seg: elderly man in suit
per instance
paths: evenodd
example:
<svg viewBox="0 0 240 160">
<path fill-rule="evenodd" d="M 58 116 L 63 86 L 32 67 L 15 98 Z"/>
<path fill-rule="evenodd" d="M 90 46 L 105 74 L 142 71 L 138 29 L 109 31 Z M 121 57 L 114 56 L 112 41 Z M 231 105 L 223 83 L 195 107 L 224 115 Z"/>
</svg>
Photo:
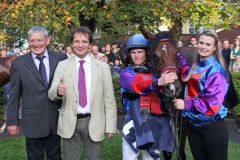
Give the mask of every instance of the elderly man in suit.
<svg viewBox="0 0 240 160">
<path fill-rule="evenodd" d="M 117 114 L 111 74 L 109 66 L 106 64 L 89 56 L 89 50 L 93 41 L 91 32 L 88 28 L 80 27 L 72 32 L 71 37 L 71 44 L 74 51 L 74 55 L 63 61 L 58 64 L 51 87 L 48 94 L 51 100 L 57 100 L 62 99 L 63 104 L 59 111 L 60 111 L 59 115 L 58 128 L 57 132 L 63 139 L 65 160 L 76 160 L 80 159 L 80 143 L 83 143 L 85 154 L 85 159 L 92 160 L 98 160 L 100 153 L 100 143 L 104 138 L 105 133 L 110 139 L 116 131 Z"/>
<path fill-rule="evenodd" d="M 11 88 L 8 106 L 7 109 L 7 130 L 12 135 L 17 135 L 19 130 L 18 113 L 19 101 L 22 100 L 22 127 L 23 133 L 26 137 L 26 147 L 28 160 L 43 160 L 46 154 L 47 160 L 57 160 L 61 159 L 60 142 L 60 138 L 56 132 L 57 128 L 58 112 L 62 101 L 51 101 L 48 97 L 48 89 L 51 84 L 53 75 L 58 62 L 68 57 L 65 54 L 55 53 L 48 51 L 47 47 L 50 42 L 50 38 L 46 29 L 40 26 L 33 26 L 28 32 L 28 40 L 30 51 L 28 54 L 18 57 L 12 64 L 11 71 Z"/>
</svg>

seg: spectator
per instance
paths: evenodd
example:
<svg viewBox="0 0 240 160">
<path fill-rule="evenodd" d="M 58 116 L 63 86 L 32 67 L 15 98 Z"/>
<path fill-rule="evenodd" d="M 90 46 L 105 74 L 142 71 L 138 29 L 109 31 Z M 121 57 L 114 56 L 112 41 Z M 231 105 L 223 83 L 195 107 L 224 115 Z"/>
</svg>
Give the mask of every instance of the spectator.
<svg viewBox="0 0 240 160">
<path fill-rule="evenodd" d="M 0 50 L 0 58 L 7 57 L 7 53 L 8 51 L 7 47 L 2 47 Z"/>
<path fill-rule="evenodd" d="M 66 49 L 66 53 L 68 57 L 72 56 L 73 55 L 73 51 L 71 46 L 67 46 Z"/>
<path fill-rule="evenodd" d="M 236 61 L 233 65 L 233 72 L 240 72 L 240 55 L 237 55 L 236 57 Z"/>
<path fill-rule="evenodd" d="M 101 49 L 101 53 L 105 53 L 105 47 L 104 45 Z"/>
<path fill-rule="evenodd" d="M 178 42 L 177 40 L 177 48 L 179 48 L 183 47 L 183 42 L 179 40 Z"/>
<path fill-rule="evenodd" d="M 227 68 L 226 69 L 218 48 L 218 38 L 217 34 L 210 30 L 206 30 L 200 35 L 197 46 L 198 52 L 197 56 L 191 68 L 186 65 L 186 60 L 180 55 L 179 57 L 180 61 L 180 70 L 181 76 L 186 83 L 187 81 L 184 99 L 174 99 L 174 105 L 177 109 L 182 110 L 182 116 L 185 117 L 188 122 L 188 138 L 192 154 L 195 160 L 227 160 L 228 150 L 228 130 L 224 119 L 227 115 L 227 110 L 225 105 L 223 104 L 224 98 L 228 90 L 230 75 Z"/>
<path fill-rule="evenodd" d="M 111 75 L 113 75 L 113 63 L 109 63 L 109 60 L 107 55 L 104 55 L 102 59 L 102 61 L 108 64 L 111 72 Z"/>
<path fill-rule="evenodd" d="M 235 41 L 235 46 L 231 51 L 231 56 L 230 57 L 232 61 L 232 65 L 233 63 L 233 66 L 236 61 L 236 56 L 239 55 L 240 55 L 240 39 L 236 38 Z"/>
<path fill-rule="evenodd" d="M 65 53 L 64 46 L 64 44 L 60 43 L 58 45 L 57 51 L 61 53 Z"/>
<path fill-rule="evenodd" d="M 223 46 L 221 41 L 219 41 L 218 44 L 218 48 L 221 54 L 222 51 L 222 48 Z"/>
<path fill-rule="evenodd" d="M 197 38 L 194 36 L 192 36 L 190 42 L 189 47 L 197 47 Z"/>
<path fill-rule="evenodd" d="M 113 64 L 115 57 L 114 53 L 111 51 L 111 47 L 110 44 L 106 44 L 105 47 L 105 55 L 107 55 L 109 62 L 110 63 L 113 65 Z"/>
<path fill-rule="evenodd" d="M 8 105 L 7 108 L 7 129 L 10 135 L 17 135 L 19 132 L 18 112 L 20 100 L 22 101 L 22 127 L 23 135 L 26 136 L 26 141 L 27 159 L 33 160 L 31 159 L 41 160 L 45 159 L 45 155 L 48 160 L 61 160 L 60 137 L 56 133 L 59 106 L 61 105 L 60 101 L 54 102 L 49 99 L 47 95 L 49 86 L 50 85 L 55 68 L 59 60 L 60 61 L 68 57 L 64 54 L 55 53 L 47 50 L 47 47 L 50 42 L 50 37 L 48 36 L 48 32 L 45 28 L 38 26 L 33 26 L 28 32 L 28 42 L 31 53 L 19 57 L 13 61 L 11 68 L 11 87 Z"/>
<path fill-rule="evenodd" d="M 234 48 L 234 44 L 231 43 L 230 45 L 230 49 L 233 49 Z"/>
<path fill-rule="evenodd" d="M 223 46 L 221 54 L 225 63 L 227 68 L 229 68 L 230 60 L 231 51 L 229 42 L 227 39 L 223 41 Z"/>
<path fill-rule="evenodd" d="M 114 41 L 111 45 L 111 49 L 112 53 L 116 56 L 114 57 L 119 57 L 119 51 L 118 44 L 115 42 Z"/>
<path fill-rule="evenodd" d="M 21 56 L 26 54 L 29 53 L 28 49 L 22 49 L 20 53 Z"/>
<path fill-rule="evenodd" d="M 95 58 L 99 60 L 102 60 L 104 54 L 100 53 L 99 50 L 98 45 L 92 45 L 91 50 L 92 54 L 91 55 Z"/>
<path fill-rule="evenodd" d="M 115 58 L 113 68 L 112 66 L 113 74 L 111 75 L 115 76 L 119 76 L 120 73 L 123 69 L 123 67 L 120 63 L 120 58 Z"/>
<path fill-rule="evenodd" d="M 71 32 L 71 41 L 74 52 L 74 56 L 72 56 L 66 60 L 59 63 L 55 73 L 53 82 L 49 91 L 49 98 L 53 100 L 58 100 L 62 99 L 63 103 L 60 109 L 60 113 L 58 127 L 58 134 L 63 138 L 64 152 L 65 160 L 80 160 L 80 146 L 82 142 L 85 153 L 85 159 L 90 160 L 100 160 L 100 142 L 105 138 L 105 133 L 110 140 L 116 131 L 117 116 L 116 105 L 113 89 L 112 79 L 108 65 L 89 56 L 89 49 L 92 43 L 92 32 L 87 28 L 81 27 Z"/>
</svg>

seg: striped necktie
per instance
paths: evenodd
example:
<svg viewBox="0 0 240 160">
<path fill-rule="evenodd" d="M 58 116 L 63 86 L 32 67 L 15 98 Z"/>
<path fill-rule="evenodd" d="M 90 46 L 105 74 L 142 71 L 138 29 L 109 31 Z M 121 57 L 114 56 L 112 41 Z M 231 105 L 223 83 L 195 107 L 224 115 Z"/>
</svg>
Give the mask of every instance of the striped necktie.
<svg viewBox="0 0 240 160">
<path fill-rule="evenodd" d="M 39 66 L 39 71 L 40 75 L 45 87 L 48 87 L 48 83 L 46 71 L 45 64 L 44 66 L 43 60 L 45 56 L 39 57 L 41 56 L 37 56 L 37 59 L 40 61 Z"/>
</svg>

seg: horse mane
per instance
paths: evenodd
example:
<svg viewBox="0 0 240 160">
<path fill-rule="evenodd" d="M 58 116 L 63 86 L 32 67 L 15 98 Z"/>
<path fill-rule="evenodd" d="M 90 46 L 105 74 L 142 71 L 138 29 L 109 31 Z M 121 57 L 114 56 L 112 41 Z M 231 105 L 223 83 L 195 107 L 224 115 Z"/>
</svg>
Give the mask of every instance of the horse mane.
<svg viewBox="0 0 240 160">
<path fill-rule="evenodd" d="M 179 51 L 178 52 L 182 54 L 186 59 L 187 60 L 187 64 L 190 66 L 192 66 L 193 63 L 196 57 L 197 53 L 197 48 L 195 47 L 184 46 L 184 47 L 179 48 Z"/>
</svg>

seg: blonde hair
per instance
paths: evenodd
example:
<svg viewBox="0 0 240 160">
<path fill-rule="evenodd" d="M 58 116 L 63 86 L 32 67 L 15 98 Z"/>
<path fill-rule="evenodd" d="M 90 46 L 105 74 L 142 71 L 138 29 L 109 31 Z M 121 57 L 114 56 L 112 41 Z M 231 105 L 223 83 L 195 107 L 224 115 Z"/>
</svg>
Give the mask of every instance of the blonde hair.
<svg viewBox="0 0 240 160">
<path fill-rule="evenodd" d="M 228 76 L 228 78 L 230 74 L 226 66 L 219 49 L 218 46 L 218 42 L 220 42 L 220 41 L 217 35 L 214 31 L 210 30 L 206 30 L 200 34 L 199 38 L 204 35 L 207 36 L 214 38 L 215 42 L 215 44 L 214 44 L 216 48 L 216 49 L 217 50 L 213 51 L 213 55 L 216 55 L 216 58 L 217 60 L 224 69 L 226 72 Z M 184 82 L 187 82 L 190 78 L 194 70 L 195 70 L 200 59 L 200 55 L 198 54 L 196 54 L 194 61 L 192 65 L 191 69 L 188 74 L 184 80 Z"/>
</svg>

